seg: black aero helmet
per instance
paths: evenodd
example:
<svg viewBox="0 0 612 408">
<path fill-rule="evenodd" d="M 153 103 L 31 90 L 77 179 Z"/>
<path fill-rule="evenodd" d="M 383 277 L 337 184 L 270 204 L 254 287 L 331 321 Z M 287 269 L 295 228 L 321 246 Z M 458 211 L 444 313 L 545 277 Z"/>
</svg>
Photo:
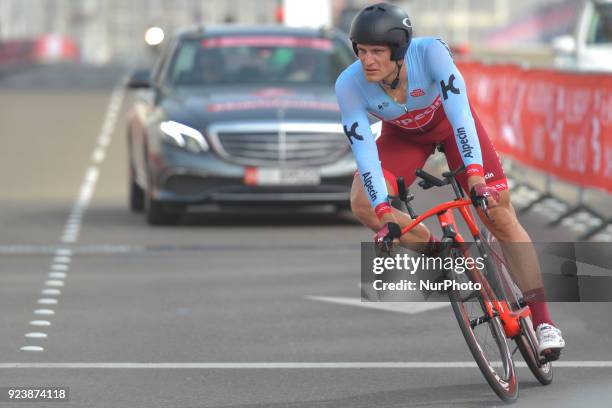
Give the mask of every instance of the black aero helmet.
<svg viewBox="0 0 612 408">
<path fill-rule="evenodd" d="M 391 59 L 394 61 L 399 61 L 403 59 L 410 43 L 412 39 L 412 26 L 409 17 L 405 11 L 399 7 L 391 4 L 383 3 L 379 3 L 363 8 L 355 17 L 352 23 L 349 36 L 352 43 L 355 54 L 358 54 L 357 44 L 380 45 L 389 45 L 391 49 Z"/>
</svg>

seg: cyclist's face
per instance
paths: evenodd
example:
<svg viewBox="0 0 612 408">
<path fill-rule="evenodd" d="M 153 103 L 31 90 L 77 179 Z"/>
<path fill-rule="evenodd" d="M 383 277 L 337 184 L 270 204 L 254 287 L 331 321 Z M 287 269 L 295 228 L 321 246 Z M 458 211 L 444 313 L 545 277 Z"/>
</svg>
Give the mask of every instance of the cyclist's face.
<svg viewBox="0 0 612 408">
<path fill-rule="evenodd" d="M 392 74 L 395 69 L 395 65 L 391 58 L 391 51 L 389 46 L 383 45 L 371 45 L 357 44 L 358 56 L 362 64 L 362 67 L 367 80 L 370 82 L 377 82 L 382 80 Z"/>
</svg>

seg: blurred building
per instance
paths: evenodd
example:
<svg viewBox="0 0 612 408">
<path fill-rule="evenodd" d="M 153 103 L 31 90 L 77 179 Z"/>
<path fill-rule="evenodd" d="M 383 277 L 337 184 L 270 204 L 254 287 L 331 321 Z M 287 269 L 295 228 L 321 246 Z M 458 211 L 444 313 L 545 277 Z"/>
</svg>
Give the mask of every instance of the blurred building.
<svg viewBox="0 0 612 408">
<path fill-rule="evenodd" d="M 275 12 L 280 0 L 28 0 L 0 0 L 0 41 L 31 38 L 47 33 L 66 35 L 76 40 L 79 44 L 81 51 L 81 60 L 92 63 L 103 63 L 113 60 L 127 60 L 142 57 L 146 50 L 144 46 L 144 33 L 150 26 L 158 26 L 169 32 L 179 27 L 200 24 L 240 23 L 245 24 L 275 24 Z"/>
<path fill-rule="evenodd" d="M 471 43 L 478 44 L 489 43 L 495 35 L 499 43 L 517 44 L 545 42 L 549 40 L 546 32 L 564 33 L 572 29 L 576 12 L 583 0 L 396 0 L 391 2 L 400 6 L 409 12 L 417 36 L 441 36 L 450 43 Z M 342 10 L 357 10 L 367 4 L 375 3 L 377 1 L 359 0 L 342 0 L 343 6 Z M 340 28 L 348 30 L 352 16 L 350 12 L 339 11 L 338 19 Z M 516 29 L 514 37 L 509 30 L 507 35 L 500 34 L 506 30 Z M 526 26 L 521 31 L 514 28 L 519 26 Z"/>
<path fill-rule="evenodd" d="M 93 63 L 103 63 L 114 60 L 128 61 L 143 57 L 147 51 L 144 45 L 144 33 L 150 26 L 158 26 L 170 32 L 178 27 L 203 23 L 208 24 L 232 23 L 245 24 L 276 24 L 279 17 L 279 8 L 284 0 L 0 0 L 0 41 L 31 38 L 47 33 L 63 35 L 75 40 L 79 46 L 82 61 Z M 539 35 L 539 30 L 554 32 L 567 31 L 568 20 L 574 18 L 570 10 L 547 19 L 546 12 L 551 13 L 569 3 L 580 4 L 582 0 L 396 0 L 392 1 L 409 11 L 417 35 L 441 36 L 451 43 L 465 43 L 480 44 L 490 42 L 494 38 L 493 44 L 531 41 L 545 41 Z M 330 0 L 335 24 L 341 28 L 347 29 L 356 11 L 364 5 L 376 1 L 356 0 Z"/>
</svg>

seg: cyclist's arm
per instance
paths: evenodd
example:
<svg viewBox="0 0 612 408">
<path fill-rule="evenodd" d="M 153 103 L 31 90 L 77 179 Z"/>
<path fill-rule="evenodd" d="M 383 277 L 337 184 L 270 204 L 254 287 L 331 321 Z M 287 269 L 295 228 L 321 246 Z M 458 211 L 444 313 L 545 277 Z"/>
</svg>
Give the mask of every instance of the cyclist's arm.
<svg viewBox="0 0 612 408">
<path fill-rule="evenodd" d="M 474 120 L 471 113 L 464 79 L 457 68 L 447 47 L 441 40 L 433 39 L 427 48 L 426 55 L 428 65 L 433 79 L 437 85 L 445 112 L 453 129 L 455 137 L 463 162 L 467 168 L 468 184 L 470 188 L 475 184 L 485 182 L 481 150 Z"/>
<path fill-rule="evenodd" d="M 341 113 L 342 123 L 353 153 L 366 194 L 379 219 L 384 222 L 392 222 L 395 218 L 391 216 L 391 209 L 388 203 L 388 193 L 381 165 L 375 140 L 370 128 L 365 101 L 357 88 L 359 85 L 343 73 L 336 82 L 336 94 Z"/>
</svg>

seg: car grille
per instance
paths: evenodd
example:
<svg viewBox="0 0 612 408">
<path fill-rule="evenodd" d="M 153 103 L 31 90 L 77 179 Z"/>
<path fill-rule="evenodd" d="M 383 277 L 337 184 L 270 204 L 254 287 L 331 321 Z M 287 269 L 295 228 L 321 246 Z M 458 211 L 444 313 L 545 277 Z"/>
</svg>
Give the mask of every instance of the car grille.
<svg viewBox="0 0 612 408">
<path fill-rule="evenodd" d="M 286 165 L 290 166 L 311 165 L 321 165 L 334 162 L 348 151 L 348 145 L 345 135 L 341 132 L 323 131 L 312 131 L 296 129 L 276 129 L 272 130 L 256 129 L 251 130 L 239 129 L 218 129 L 214 134 L 214 146 L 216 151 L 227 160 L 244 165 L 267 166 Z"/>
</svg>

